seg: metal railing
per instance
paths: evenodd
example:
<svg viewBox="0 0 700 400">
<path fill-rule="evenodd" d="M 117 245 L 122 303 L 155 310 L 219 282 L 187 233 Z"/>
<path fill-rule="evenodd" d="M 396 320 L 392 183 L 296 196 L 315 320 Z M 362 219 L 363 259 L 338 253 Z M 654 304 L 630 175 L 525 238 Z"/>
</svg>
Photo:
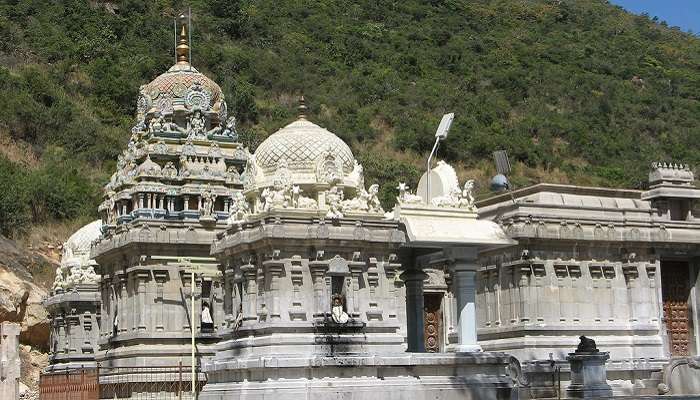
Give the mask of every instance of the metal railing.
<svg viewBox="0 0 700 400">
<path fill-rule="evenodd" d="M 40 377 L 39 392 L 40 400 L 99 400 L 99 383 L 97 368 L 82 368 L 62 371 L 56 371 L 49 373 L 43 373 Z"/>
<path fill-rule="evenodd" d="M 196 398 L 206 382 L 205 374 L 196 369 L 194 373 L 195 389 L 193 393 L 192 388 L 192 367 L 184 366 L 180 363 L 176 366 L 130 367 L 108 367 L 86 368 L 43 373 L 40 378 L 40 400 L 96 400 L 100 399 L 165 400 L 179 400 Z"/>
</svg>

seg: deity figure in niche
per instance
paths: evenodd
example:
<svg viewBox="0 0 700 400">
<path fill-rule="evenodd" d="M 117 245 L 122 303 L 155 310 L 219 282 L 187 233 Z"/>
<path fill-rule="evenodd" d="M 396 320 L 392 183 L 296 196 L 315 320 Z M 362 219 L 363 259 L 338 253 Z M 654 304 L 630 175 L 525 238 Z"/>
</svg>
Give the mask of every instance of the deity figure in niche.
<svg viewBox="0 0 700 400">
<path fill-rule="evenodd" d="M 345 312 L 344 307 L 344 297 L 340 294 L 334 294 L 332 299 L 332 303 L 331 316 L 334 322 L 338 324 L 346 324 L 349 320 L 349 315 Z"/>
<path fill-rule="evenodd" d="M 150 121 L 149 126 L 149 131 L 150 133 L 154 133 L 163 131 L 164 125 L 164 119 L 161 113 L 157 113 L 157 115 Z"/>
<path fill-rule="evenodd" d="M 188 123 L 188 138 L 197 138 L 205 136 L 205 126 L 206 122 L 204 116 L 200 110 L 195 110 L 190 119 Z"/>
<path fill-rule="evenodd" d="M 213 215 L 214 211 L 214 203 L 217 196 L 212 193 L 211 189 L 207 188 L 202 195 L 203 205 L 202 203 L 202 208 L 200 211 L 200 215 L 204 217 L 209 217 Z"/>
</svg>

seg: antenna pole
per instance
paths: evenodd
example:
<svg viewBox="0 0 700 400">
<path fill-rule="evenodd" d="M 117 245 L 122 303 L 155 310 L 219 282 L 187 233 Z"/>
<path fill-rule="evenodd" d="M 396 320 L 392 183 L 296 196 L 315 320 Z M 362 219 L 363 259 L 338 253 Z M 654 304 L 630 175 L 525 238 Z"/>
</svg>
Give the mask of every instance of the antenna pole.
<svg viewBox="0 0 700 400">
<path fill-rule="evenodd" d="M 177 59 L 177 17 L 175 17 L 173 21 L 174 23 L 174 52 L 175 62 L 176 64 L 178 60 Z"/>
<path fill-rule="evenodd" d="M 431 168 L 431 164 L 432 158 L 436 152 L 440 142 L 440 138 L 437 137 L 434 145 L 429 156 L 427 161 L 426 190 L 425 200 L 426 204 L 430 205 L 430 188 Z"/>
</svg>

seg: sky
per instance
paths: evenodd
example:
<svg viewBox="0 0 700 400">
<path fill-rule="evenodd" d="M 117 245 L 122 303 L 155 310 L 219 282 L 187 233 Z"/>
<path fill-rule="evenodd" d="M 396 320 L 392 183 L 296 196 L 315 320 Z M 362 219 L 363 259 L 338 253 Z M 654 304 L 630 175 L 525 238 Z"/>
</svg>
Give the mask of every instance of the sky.
<svg viewBox="0 0 700 400">
<path fill-rule="evenodd" d="M 661 20 L 666 21 L 670 27 L 677 26 L 683 31 L 691 31 L 697 35 L 700 34 L 700 0 L 610 0 L 611 3 L 621 6 L 632 13 L 639 14 L 646 12 L 651 17 L 657 16 Z"/>
</svg>

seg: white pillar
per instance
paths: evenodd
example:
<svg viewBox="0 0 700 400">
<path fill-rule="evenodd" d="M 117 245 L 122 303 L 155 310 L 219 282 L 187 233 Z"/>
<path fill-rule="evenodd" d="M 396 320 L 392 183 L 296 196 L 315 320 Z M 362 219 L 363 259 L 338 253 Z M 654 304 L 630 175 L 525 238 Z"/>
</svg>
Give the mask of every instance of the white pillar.
<svg viewBox="0 0 700 400">
<path fill-rule="evenodd" d="M 450 248 L 445 250 L 445 254 L 448 258 L 453 260 L 452 271 L 453 288 L 457 303 L 458 327 L 458 335 L 459 341 L 455 351 L 460 352 L 481 352 L 482 348 L 477 343 L 476 295 L 476 274 L 478 267 L 478 263 L 477 258 L 478 254 L 476 248 Z"/>
</svg>

